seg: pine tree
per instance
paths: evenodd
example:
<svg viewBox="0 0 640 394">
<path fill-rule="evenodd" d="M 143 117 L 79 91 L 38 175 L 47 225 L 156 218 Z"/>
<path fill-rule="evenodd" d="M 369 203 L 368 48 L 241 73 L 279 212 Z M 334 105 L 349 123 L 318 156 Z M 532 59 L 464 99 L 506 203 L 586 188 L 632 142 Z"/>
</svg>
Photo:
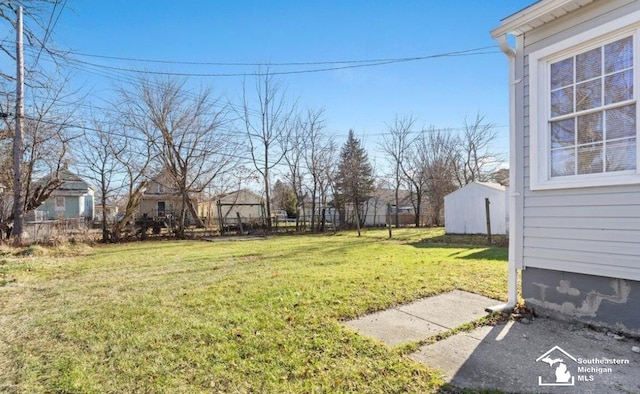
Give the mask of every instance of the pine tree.
<svg viewBox="0 0 640 394">
<path fill-rule="evenodd" d="M 360 208 L 363 203 L 371 197 L 374 187 L 373 169 L 368 160 L 366 151 L 361 145 L 360 140 L 356 138 L 353 130 L 350 130 L 348 138 L 341 150 L 338 171 L 336 175 L 336 188 L 340 198 L 346 203 L 353 205 L 356 217 L 356 223 L 358 231 L 358 236 L 360 236 Z"/>
</svg>

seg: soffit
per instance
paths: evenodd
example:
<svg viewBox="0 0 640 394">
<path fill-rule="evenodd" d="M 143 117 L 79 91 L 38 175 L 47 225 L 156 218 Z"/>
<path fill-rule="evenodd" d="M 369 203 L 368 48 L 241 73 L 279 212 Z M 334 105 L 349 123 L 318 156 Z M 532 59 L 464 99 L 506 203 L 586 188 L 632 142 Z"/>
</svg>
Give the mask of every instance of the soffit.
<svg viewBox="0 0 640 394">
<path fill-rule="evenodd" d="M 508 34 L 520 35 L 561 17 L 598 0 L 541 0 L 522 10 L 502 20 L 501 25 L 491 31 L 492 38 L 496 38 Z"/>
</svg>

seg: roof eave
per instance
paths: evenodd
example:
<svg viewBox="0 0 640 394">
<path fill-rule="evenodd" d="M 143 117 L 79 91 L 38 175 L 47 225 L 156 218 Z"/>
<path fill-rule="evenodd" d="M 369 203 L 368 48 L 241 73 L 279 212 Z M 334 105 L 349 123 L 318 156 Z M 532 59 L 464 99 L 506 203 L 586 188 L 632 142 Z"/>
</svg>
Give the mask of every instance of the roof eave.
<svg viewBox="0 0 640 394">
<path fill-rule="evenodd" d="M 495 39 L 506 34 L 520 35 L 554 20 L 578 9 L 597 0 L 542 0 L 506 18 L 502 21 L 501 25 L 491 31 L 491 36 Z"/>
</svg>

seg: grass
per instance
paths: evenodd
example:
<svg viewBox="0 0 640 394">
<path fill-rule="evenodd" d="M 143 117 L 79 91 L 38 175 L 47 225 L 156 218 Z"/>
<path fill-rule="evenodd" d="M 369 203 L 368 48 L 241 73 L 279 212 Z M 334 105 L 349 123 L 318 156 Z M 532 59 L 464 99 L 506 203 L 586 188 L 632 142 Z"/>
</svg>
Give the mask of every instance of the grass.
<svg viewBox="0 0 640 394">
<path fill-rule="evenodd" d="M 447 390 L 437 372 L 406 357 L 408 347 L 391 348 L 343 327 L 339 321 L 457 288 L 503 300 L 506 292 L 506 249 L 439 244 L 442 230 L 411 229 L 394 231 L 394 238 L 387 241 L 387 231 L 367 230 L 360 239 L 351 234 L 290 236 L 241 241 L 165 241 L 89 247 L 79 245 L 18 251 L 0 250 L 0 383 L 0 392 L 119 393 L 123 392 L 222 393 L 322 393 L 326 392 L 425 393 Z"/>
</svg>

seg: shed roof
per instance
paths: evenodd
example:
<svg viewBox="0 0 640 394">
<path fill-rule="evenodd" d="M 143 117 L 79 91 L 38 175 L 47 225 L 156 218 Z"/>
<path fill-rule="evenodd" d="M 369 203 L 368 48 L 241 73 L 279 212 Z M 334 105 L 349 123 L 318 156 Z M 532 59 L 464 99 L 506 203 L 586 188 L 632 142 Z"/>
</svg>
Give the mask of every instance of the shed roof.
<svg viewBox="0 0 640 394">
<path fill-rule="evenodd" d="M 239 189 L 233 191 L 220 194 L 212 197 L 211 200 L 216 201 L 220 201 L 224 203 L 261 203 L 263 200 L 262 196 L 248 189 Z"/>
<path fill-rule="evenodd" d="M 543 25 L 598 0 L 541 0 L 526 8 L 502 20 L 501 25 L 491 31 L 492 38 L 496 38 L 508 34 L 520 35 Z"/>
<path fill-rule="evenodd" d="M 449 198 L 449 196 L 457 195 L 463 193 L 470 188 L 478 188 L 478 187 L 490 189 L 498 192 L 502 192 L 506 191 L 505 186 L 495 183 L 487 182 L 472 182 L 464 186 L 445 196 L 445 199 Z"/>
</svg>

